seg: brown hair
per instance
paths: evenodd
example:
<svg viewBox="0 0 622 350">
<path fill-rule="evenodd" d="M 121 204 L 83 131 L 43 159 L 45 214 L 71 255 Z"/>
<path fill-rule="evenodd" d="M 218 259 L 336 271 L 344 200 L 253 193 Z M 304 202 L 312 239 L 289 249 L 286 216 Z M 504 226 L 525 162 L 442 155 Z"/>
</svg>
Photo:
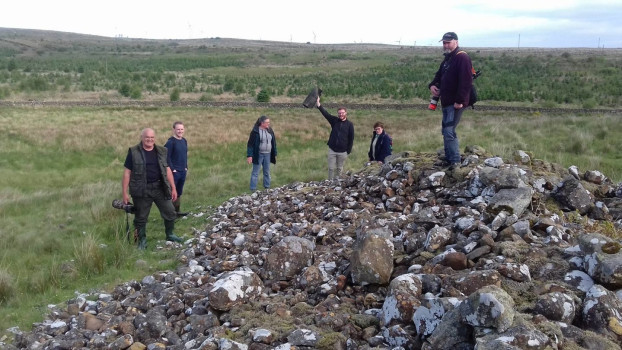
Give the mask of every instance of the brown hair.
<svg viewBox="0 0 622 350">
<path fill-rule="evenodd" d="M 380 127 L 384 129 L 385 128 L 383 123 L 379 121 L 377 121 L 374 125 L 373 127 L 374 129 L 378 127 Z"/>
</svg>

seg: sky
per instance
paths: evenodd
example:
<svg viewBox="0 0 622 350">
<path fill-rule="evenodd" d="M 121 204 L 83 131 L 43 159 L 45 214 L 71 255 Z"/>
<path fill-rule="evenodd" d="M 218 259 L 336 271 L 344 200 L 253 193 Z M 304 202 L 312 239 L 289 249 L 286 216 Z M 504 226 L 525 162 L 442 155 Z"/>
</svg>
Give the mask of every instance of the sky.
<svg viewBox="0 0 622 350">
<path fill-rule="evenodd" d="M 230 38 L 324 44 L 347 43 L 374 43 L 415 46 L 440 46 L 439 40 L 446 31 L 458 33 L 460 47 L 622 48 L 622 0 L 523 0 L 519 1 L 487 0 L 392 0 L 383 1 L 319 0 L 310 1 L 278 0 L 181 0 L 163 2 L 159 0 L 118 0 L 96 1 L 74 0 L 21 0 L 4 3 L 0 15 L 0 27 L 49 30 L 114 37 L 166 39 Z"/>
</svg>

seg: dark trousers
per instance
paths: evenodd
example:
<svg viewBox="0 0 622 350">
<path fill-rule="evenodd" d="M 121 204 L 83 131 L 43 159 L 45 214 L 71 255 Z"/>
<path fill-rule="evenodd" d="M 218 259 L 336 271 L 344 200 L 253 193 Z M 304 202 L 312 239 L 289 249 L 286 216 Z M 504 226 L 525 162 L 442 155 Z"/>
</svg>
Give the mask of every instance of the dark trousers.
<svg viewBox="0 0 622 350">
<path fill-rule="evenodd" d="M 144 197 L 132 197 L 136 211 L 134 219 L 134 227 L 137 228 L 146 227 L 149 214 L 153 203 L 155 203 L 159 210 L 162 218 L 166 221 L 174 221 L 177 217 L 171 198 L 166 198 L 163 189 L 164 183 L 160 180 L 159 182 L 147 184 Z"/>
<path fill-rule="evenodd" d="M 173 173 L 174 181 L 178 196 L 179 197 L 182 195 L 187 173 L 185 170 L 178 170 L 174 172 Z"/>
</svg>

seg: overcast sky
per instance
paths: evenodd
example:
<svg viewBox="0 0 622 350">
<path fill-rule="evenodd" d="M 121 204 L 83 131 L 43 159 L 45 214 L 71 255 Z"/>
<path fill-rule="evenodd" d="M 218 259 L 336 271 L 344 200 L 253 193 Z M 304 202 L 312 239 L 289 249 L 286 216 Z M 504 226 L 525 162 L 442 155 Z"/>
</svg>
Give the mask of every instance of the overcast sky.
<svg viewBox="0 0 622 350">
<path fill-rule="evenodd" d="M 4 3 L 0 12 L 0 27 L 53 30 L 111 37 L 120 36 L 133 38 L 172 39 L 210 38 L 217 37 L 310 43 L 376 43 L 427 46 L 436 45 L 444 32 L 453 31 L 457 33 L 461 47 L 588 47 L 622 48 L 622 0 L 528 0 L 510 1 L 488 0 L 431 0 L 359 1 L 327 0 L 302 1 L 286 0 L 182 0 L 173 1 L 115 0 L 99 1 L 77 0 L 12 0 Z"/>
</svg>

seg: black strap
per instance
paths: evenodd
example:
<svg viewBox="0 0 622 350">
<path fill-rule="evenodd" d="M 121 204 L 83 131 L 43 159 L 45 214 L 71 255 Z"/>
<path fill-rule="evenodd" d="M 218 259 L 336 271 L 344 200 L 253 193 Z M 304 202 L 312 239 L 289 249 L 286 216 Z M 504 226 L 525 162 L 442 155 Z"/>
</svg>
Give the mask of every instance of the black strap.
<svg viewBox="0 0 622 350">
<path fill-rule="evenodd" d="M 130 213 L 126 213 L 126 233 L 127 239 L 129 243 L 132 243 L 130 239 L 130 234 L 129 217 Z"/>
</svg>

